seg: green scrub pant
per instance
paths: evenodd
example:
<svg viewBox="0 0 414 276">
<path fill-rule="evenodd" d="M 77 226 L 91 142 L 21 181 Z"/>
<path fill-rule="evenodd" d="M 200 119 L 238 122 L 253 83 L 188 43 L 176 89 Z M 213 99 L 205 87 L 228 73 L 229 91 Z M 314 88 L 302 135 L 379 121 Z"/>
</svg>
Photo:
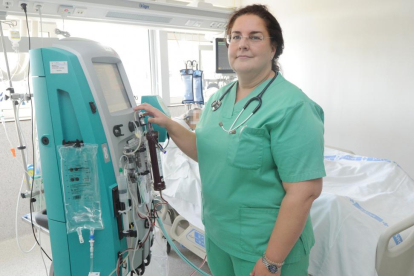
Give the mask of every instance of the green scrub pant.
<svg viewBox="0 0 414 276">
<path fill-rule="evenodd" d="M 206 248 L 207 254 L 208 264 L 213 276 L 249 276 L 253 269 L 256 263 L 237 258 L 227 253 L 221 249 L 215 244 L 206 236 Z M 281 274 L 275 274 L 275 276 L 308 276 L 309 255 L 304 257 L 304 258 L 297 262 L 283 265 L 281 270 Z"/>
</svg>

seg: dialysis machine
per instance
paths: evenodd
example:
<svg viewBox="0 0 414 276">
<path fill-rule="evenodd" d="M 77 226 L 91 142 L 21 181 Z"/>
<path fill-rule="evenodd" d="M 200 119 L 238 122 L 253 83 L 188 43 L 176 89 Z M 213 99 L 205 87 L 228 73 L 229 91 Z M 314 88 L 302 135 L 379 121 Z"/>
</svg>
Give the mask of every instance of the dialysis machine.
<svg viewBox="0 0 414 276">
<path fill-rule="evenodd" d="M 118 55 L 110 48 L 90 40 L 69 38 L 62 40 L 50 48 L 35 49 L 30 52 L 31 70 L 34 93 L 39 143 L 47 208 L 48 224 L 51 240 L 54 272 L 56 276 L 107 275 L 125 275 L 132 270 L 139 275 L 143 274 L 151 259 L 151 246 L 154 239 L 152 230 L 155 222 L 157 204 L 154 191 L 160 191 L 165 188 L 159 158 L 160 145 L 157 140 L 164 141 L 165 133 L 157 131 L 139 114 L 134 114 L 133 108 L 136 104 L 122 63 Z M 153 96 L 144 100 L 162 109 L 169 116 L 167 109 L 160 99 Z"/>
</svg>

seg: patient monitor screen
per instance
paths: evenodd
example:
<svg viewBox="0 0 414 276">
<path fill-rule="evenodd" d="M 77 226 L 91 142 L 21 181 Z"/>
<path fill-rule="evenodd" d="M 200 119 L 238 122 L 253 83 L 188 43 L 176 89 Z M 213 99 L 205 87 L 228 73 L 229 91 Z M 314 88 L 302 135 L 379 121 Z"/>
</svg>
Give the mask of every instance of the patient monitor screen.
<svg viewBox="0 0 414 276">
<path fill-rule="evenodd" d="M 118 69 L 117 65 L 112 63 L 93 63 L 107 104 L 110 113 L 111 113 L 127 109 L 132 107 L 129 100 Z"/>
</svg>

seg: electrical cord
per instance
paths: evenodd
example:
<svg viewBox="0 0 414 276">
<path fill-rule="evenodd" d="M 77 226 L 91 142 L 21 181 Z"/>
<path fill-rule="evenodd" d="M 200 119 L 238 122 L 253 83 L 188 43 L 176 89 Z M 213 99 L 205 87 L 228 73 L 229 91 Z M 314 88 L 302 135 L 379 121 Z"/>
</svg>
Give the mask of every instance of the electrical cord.
<svg viewBox="0 0 414 276">
<path fill-rule="evenodd" d="M 16 215 L 15 220 L 16 240 L 17 244 L 20 251 L 24 253 L 28 253 L 32 251 L 35 247 L 36 245 L 36 241 L 34 244 L 32 248 L 27 251 L 22 249 L 20 242 L 18 231 L 18 213 L 20 201 L 21 194 L 23 187 L 23 185 L 25 178 L 24 174 L 22 180 L 18 195 L 17 194 Z M 18 131 L 22 132 L 22 131 L 19 118 L 20 118 L 19 113 L 21 105 L 21 101 L 17 108 L 16 117 L 18 124 L 17 123 Z M 26 174 L 27 179 L 30 179 L 30 176 L 28 172 L 24 167 L 22 163 L 17 160 L 16 160 L 21 166 L 23 169 L 25 175 Z M 5 124 L 3 121 L 3 123 L 5 130 L 7 139 L 8 139 L 11 146 L 14 147 L 9 139 L 6 128 L 5 128 Z M 26 136 L 22 135 L 24 145 L 25 143 L 26 145 L 25 137 Z M 26 158 L 26 164 L 27 162 L 27 155 Z M 39 239 L 40 237 L 40 231 L 39 233 Z M 40 201 L 40 206 L 41 204 L 41 199 Z"/>
<path fill-rule="evenodd" d="M 42 260 L 45 270 L 45 272 L 46 276 L 50 275 L 49 274 L 46 264 L 45 259 L 41 251 L 40 250 Z M 40 193 L 39 200 L 39 209 L 42 210 L 42 205 L 41 188 L 41 184 L 39 188 Z M 39 226 L 39 242 L 41 245 L 41 230 Z M 33 178 L 32 186 L 34 186 L 34 180 Z"/>
<path fill-rule="evenodd" d="M 33 235 L 35 239 L 41 250 L 47 256 L 49 260 L 53 262 L 52 260 L 42 247 L 37 238 L 35 234 L 34 228 L 33 217 L 33 188 L 34 186 L 32 182 L 32 184 L 30 194 L 30 204 L 29 202 L 30 210 L 30 216 L 31 224 Z M 35 157 L 34 150 L 34 137 L 33 106 L 33 100 L 31 100 L 31 107 L 32 129 L 32 143 L 33 161 L 34 173 L 36 170 Z M 27 9 L 27 4 L 23 3 L 22 2 L 21 6 L 25 14 L 28 35 L 29 45 L 29 52 L 31 48 L 31 42 L 30 31 L 28 22 Z M 29 95 L 31 94 L 30 85 L 30 61 L 29 59 L 27 80 L 28 84 Z"/>
</svg>

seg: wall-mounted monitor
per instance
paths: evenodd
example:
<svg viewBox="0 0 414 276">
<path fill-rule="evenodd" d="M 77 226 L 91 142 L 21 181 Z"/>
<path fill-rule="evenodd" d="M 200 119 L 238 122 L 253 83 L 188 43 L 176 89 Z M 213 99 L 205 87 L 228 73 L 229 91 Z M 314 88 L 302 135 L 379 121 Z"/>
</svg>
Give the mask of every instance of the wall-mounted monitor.
<svg viewBox="0 0 414 276">
<path fill-rule="evenodd" d="M 231 67 L 230 66 L 228 59 L 228 50 L 226 44 L 225 38 L 216 38 L 215 41 L 215 49 L 216 69 L 216 73 L 226 74 L 231 73 L 235 73 Z"/>
</svg>

